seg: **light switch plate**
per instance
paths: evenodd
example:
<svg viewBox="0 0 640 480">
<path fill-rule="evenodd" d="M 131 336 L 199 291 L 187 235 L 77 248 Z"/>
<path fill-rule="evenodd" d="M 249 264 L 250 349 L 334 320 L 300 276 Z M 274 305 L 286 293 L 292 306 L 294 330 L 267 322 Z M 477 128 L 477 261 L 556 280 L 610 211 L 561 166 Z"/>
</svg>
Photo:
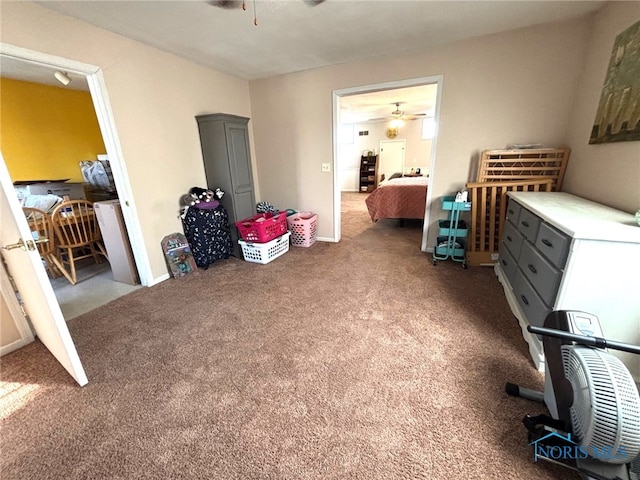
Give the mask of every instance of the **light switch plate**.
<svg viewBox="0 0 640 480">
<path fill-rule="evenodd" d="M 329 163 L 322 163 L 322 172 L 325 173 L 329 173 L 331 170 L 331 164 Z"/>
</svg>

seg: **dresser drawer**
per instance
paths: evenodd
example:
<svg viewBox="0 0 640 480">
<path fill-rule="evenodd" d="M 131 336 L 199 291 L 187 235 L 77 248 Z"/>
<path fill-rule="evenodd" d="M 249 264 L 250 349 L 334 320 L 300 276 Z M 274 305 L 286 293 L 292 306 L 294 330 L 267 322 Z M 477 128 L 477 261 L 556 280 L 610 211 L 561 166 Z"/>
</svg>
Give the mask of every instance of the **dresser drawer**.
<svg viewBox="0 0 640 480">
<path fill-rule="evenodd" d="M 558 230 L 543 222 L 540 225 L 537 237 L 535 243 L 536 248 L 548 259 L 556 266 L 560 269 L 564 267 L 568 252 L 570 242 L 570 238 Z"/>
<path fill-rule="evenodd" d="M 511 221 L 515 225 L 517 225 L 521 209 L 522 209 L 521 205 L 513 200 L 509 199 L 507 207 L 506 219 Z"/>
<path fill-rule="evenodd" d="M 516 272 L 513 289 L 514 294 L 518 303 L 528 320 L 529 324 L 541 327 L 546 317 L 552 310 L 540 297 L 519 268 Z"/>
<path fill-rule="evenodd" d="M 520 213 L 519 218 L 517 225 L 518 230 L 531 242 L 535 242 L 537 235 L 539 226 L 541 222 L 540 218 L 531 212 L 523 208 Z"/>
<path fill-rule="evenodd" d="M 518 262 L 519 267 L 541 297 L 549 306 L 553 306 L 561 277 L 561 272 L 545 259 L 541 253 L 530 243 L 525 240 Z"/>
<path fill-rule="evenodd" d="M 501 267 L 511 286 L 513 286 L 515 275 L 517 268 L 517 263 L 507 247 L 503 241 L 500 247 L 499 256 L 499 260 Z"/>
<path fill-rule="evenodd" d="M 503 234 L 503 242 L 509 250 L 514 259 L 518 259 L 520 255 L 521 250 L 524 239 L 524 237 L 510 221 L 506 221 L 504 225 Z"/>
</svg>

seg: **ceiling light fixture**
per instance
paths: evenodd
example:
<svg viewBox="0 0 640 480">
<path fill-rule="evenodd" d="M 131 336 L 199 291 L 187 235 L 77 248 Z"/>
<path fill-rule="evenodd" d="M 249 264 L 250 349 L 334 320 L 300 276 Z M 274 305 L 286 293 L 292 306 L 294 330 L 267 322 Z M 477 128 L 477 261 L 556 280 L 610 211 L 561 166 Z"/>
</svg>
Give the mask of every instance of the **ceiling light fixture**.
<svg viewBox="0 0 640 480">
<path fill-rule="evenodd" d="M 71 79 L 66 72 L 56 71 L 54 74 L 55 78 L 65 86 L 70 84 L 71 83 Z"/>
</svg>

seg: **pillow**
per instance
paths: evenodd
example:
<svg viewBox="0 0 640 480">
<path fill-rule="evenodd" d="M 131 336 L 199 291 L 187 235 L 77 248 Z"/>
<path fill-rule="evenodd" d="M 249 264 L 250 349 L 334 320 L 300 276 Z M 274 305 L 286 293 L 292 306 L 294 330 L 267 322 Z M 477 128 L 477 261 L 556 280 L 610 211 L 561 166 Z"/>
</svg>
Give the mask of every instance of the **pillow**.
<svg viewBox="0 0 640 480">
<path fill-rule="evenodd" d="M 396 178 L 401 178 L 403 177 L 402 173 L 395 172 L 397 173 L 392 174 L 389 179 L 390 180 Z"/>
</svg>

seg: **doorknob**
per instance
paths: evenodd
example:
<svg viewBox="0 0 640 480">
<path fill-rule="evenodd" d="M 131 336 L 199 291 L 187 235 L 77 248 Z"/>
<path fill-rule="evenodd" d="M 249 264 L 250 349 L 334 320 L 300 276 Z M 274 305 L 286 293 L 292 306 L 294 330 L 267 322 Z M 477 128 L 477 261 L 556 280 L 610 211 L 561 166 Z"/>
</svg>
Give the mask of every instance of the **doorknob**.
<svg viewBox="0 0 640 480">
<path fill-rule="evenodd" d="M 26 249 L 25 242 L 24 242 L 21 237 L 16 243 L 10 244 L 7 245 L 2 247 L 2 248 L 6 250 L 10 250 L 18 248 L 21 248 L 26 251 Z"/>
<path fill-rule="evenodd" d="M 6 250 L 10 250 L 18 248 L 25 250 L 34 251 L 36 248 L 35 244 L 44 243 L 49 242 L 49 238 L 44 237 L 37 240 L 27 240 L 26 242 L 20 238 L 17 242 L 1 247 Z"/>
</svg>

